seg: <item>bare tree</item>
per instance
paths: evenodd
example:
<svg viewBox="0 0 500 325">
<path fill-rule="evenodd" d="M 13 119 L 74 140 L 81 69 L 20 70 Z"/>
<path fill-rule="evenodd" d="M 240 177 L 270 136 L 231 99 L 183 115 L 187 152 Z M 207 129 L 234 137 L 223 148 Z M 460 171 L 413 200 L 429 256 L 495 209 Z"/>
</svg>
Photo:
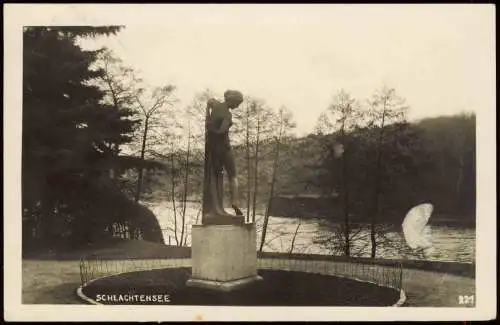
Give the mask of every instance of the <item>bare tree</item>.
<svg viewBox="0 0 500 325">
<path fill-rule="evenodd" d="M 103 72 L 101 77 L 92 81 L 101 89 L 105 92 L 104 101 L 108 104 L 112 105 L 117 111 L 128 110 L 136 113 L 135 96 L 144 90 L 140 85 L 142 80 L 136 76 L 134 70 L 129 67 L 125 66 L 121 59 L 117 57 L 108 49 L 104 49 L 99 55 L 96 64 Z M 119 144 L 113 144 L 113 148 L 110 148 L 113 155 L 110 161 L 115 162 L 120 151 Z M 110 168 L 111 179 L 115 178 L 114 168 Z"/>
<path fill-rule="evenodd" d="M 259 149 L 261 133 L 261 124 L 262 122 L 258 115 L 256 123 L 255 150 L 255 153 L 253 171 L 254 172 L 253 179 L 254 189 L 253 193 L 252 212 L 252 222 L 255 223 L 256 210 L 258 190 L 259 182 L 258 178 L 259 174 Z"/>
<path fill-rule="evenodd" d="M 167 86 L 154 88 L 152 91 L 142 91 L 135 95 L 135 99 L 139 107 L 139 110 L 142 116 L 142 130 L 140 156 L 141 164 L 138 169 L 138 176 L 136 189 L 134 197 L 136 202 L 140 200 L 141 191 L 143 182 L 143 166 L 148 143 L 148 138 L 152 132 L 151 128 L 157 127 L 159 125 L 155 123 L 155 118 L 164 113 L 165 108 L 172 105 L 175 102 L 171 98 L 172 93 L 176 87 L 169 85 Z"/>
<path fill-rule="evenodd" d="M 244 148 L 245 156 L 245 163 L 241 165 L 246 169 L 246 175 L 243 179 L 246 190 L 246 205 L 247 209 L 246 216 L 247 221 L 255 222 L 255 218 L 257 213 L 259 194 L 259 183 L 260 169 L 262 154 L 261 146 L 264 141 L 268 140 L 272 130 L 271 121 L 274 119 L 272 110 L 261 100 L 246 96 L 244 104 L 245 110 L 235 110 L 235 121 L 243 121 L 243 123 L 235 123 L 233 130 L 233 142 L 236 147 Z M 241 178 L 244 173 L 240 173 Z"/>
<path fill-rule="evenodd" d="M 404 99 L 398 96 L 393 88 L 383 87 L 374 94 L 370 102 L 370 108 L 369 112 L 370 120 L 369 124 L 376 127 L 380 130 L 377 142 L 377 154 L 375 170 L 374 205 L 371 221 L 370 231 L 371 247 L 371 257 L 375 259 L 377 244 L 377 234 L 376 227 L 380 212 L 381 181 L 382 173 L 382 168 L 384 136 L 385 127 L 390 124 L 406 122 L 406 112 L 408 107 L 404 105 Z"/>
<path fill-rule="evenodd" d="M 281 107 L 278 112 L 277 116 L 278 118 L 274 130 L 277 130 L 277 135 L 276 133 L 274 137 L 275 145 L 275 152 L 272 170 L 272 174 L 270 186 L 270 190 L 266 208 L 265 212 L 260 245 L 259 250 L 261 253 L 264 245 L 269 220 L 271 205 L 274 196 L 279 166 L 280 152 L 284 137 L 289 135 L 290 131 L 296 126 L 292 119 L 292 115 L 290 111 L 285 107 Z"/>
<path fill-rule="evenodd" d="M 245 105 L 246 109 L 245 121 L 246 137 L 245 145 L 246 159 L 247 178 L 246 187 L 246 198 L 247 196 L 246 205 L 246 219 L 248 223 L 250 220 L 250 205 L 251 185 L 250 181 L 251 177 L 251 155 L 250 132 L 250 112 L 255 110 L 255 103 L 247 100 Z"/>
<path fill-rule="evenodd" d="M 109 49 L 104 49 L 99 55 L 98 66 L 102 68 L 103 73 L 100 77 L 100 86 L 106 93 L 105 100 L 112 104 L 117 109 L 123 109 L 135 107 L 135 98 L 137 94 L 144 90 L 141 86 L 142 80 L 137 77 L 133 69 L 124 65 L 121 59 L 117 58 Z"/>
<path fill-rule="evenodd" d="M 171 182 L 171 195 L 170 193 L 172 204 L 173 209 L 174 231 L 174 235 L 176 242 L 177 245 L 179 245 L 178 231 L 177 218 L 177 212 L 175 196 L 176 196 L 176 180 L 175 157 L 175 151 L 174 142 L 172 139 L 171 146 L 171 150 L 170 157 L 171 159 L 170 164 L 171 170 L 170 168 Z"/>
<path fill-rule="evenodd" d="M 295 242 L 299 229 L 301 225 L 301 220 L 300 218 L 296 228 L 292 239 L 291 246 L 289 252 L 289 254 L 292 254 L 294 249 Z"/>
<path fill-rule="evenodd" d="M 349 132 L 358 127 L 362 119 L 362 111 L 356 100 L 351 97 L 346 91 L 340 90 L 335 96 L 332 103 L 320 117 L 317 126 L 317 133 L 323 136 L 323 146 L 327 154 L 330 158 L 326 159 L 327 167 L 334 175 L 340 174 L 340 195 L 342 203 L 343 223 L 341 226 L 341 232 L 343 243 L 344 255 L 350 256 L 351 252 L 350 205 L 350 183 L 349 156 L 349 147 L 347 141 L 347 136 Z M 340 158 L 341 162 L 341 169 L 339 174 L 336 170 L 337 166 L 335 162 L 335 158 Z M 337 138 L 332 141 L 327 135 L 335 134 Z M 334 181 L 329 178 L 328 183 Z M 335 201 L 331 203 L 335 206 Z M 334 160 L 328 160 L 332 158 L 333 156 Z"/>
<path fill-rule="evenodd" d="M 188 120 L 187 127 L 188 131 L 187 138 L 187 147 L 185 159 L 184 172 L 184 182 L 183 199 L 182 197 L 183 205 L 182 217 L 181 236 L 181 243 L 183 242 L 186 225 L 186 213 L 187 203 L 188 187 L 190 168 L 190 164 L 191 142 L 191 126 Z"/>
<path fill-rule="evenodd" d="M 172 126 L 170 132 L 176 134 L 169 137 L 173 140 L 169 155 L 171 159 L 171 197 L 174 210 L 174 227 L 175 237 L 178 245 L 186 245 L 187 241 L 188 203 L 188 199 L 190 192 L 196 195 L 197 198 L 201 200 L 201 187 L 194 187 L 190 186 L 192 179 L 189 177 L 194 173 L 200 175 L 203 171 L 199 162 L 202 157 L 202 151 L 205 128 L 205 108 L 207 101 L 214 96 L 210 90 L 206 90 L 196 95 L 191 104 L 184 108 L 178 107 L 174 114 L 175 120 L 170 123 Z M 180 196 L 177 195 L 177 190 L 178 184 L 182 187 Z M 178 183 L 176 181 L 177 175 L 183 179 Z M 199 212 L 194 222 L 197 223 L 199 216 Z M 180 225 L 177 218 L 180 217 Z M 180 210 L 176 209 L 180 206 Z"/>
<path fill-rule="evenodd" d="M 185 141 L 186 145 L 185 156 L 183 167 L 184 177 L 184 183 L 182 199 L 181 203 L 183 208 L 182 212 L 181 237 L 181 243 L 183 238 L 185 243 L 187 235 L 185 235 L 187 226 L 186 223 L 186 215 L 188 200 L 190 177 L 193 167 L 193 160 L 197 158 L 194 156 L 193 151 L 197 149 L 201 149 L 202 139 L 204 135 L 204 123 L 203 118 L 205 117 L 204 112 L 207 100 L 213 97 L 209 89 L 205 91 L 195 96 L 192 104 L 186 109 L 184 116 L 185 120 L 184 125 Z M 201 154 L 201 150 L 197 153 Z M 200 192 L 198 196 L 202 195 Z"/>
</svg>

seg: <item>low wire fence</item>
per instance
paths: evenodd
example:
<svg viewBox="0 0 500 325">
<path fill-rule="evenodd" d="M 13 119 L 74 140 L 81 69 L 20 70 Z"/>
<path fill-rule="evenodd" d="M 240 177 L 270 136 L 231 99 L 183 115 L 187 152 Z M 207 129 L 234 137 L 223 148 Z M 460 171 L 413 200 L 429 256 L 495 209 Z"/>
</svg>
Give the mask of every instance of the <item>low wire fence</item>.
<svg viewBox="0 0 500 325">
<path fill-rule="evenodd" d="M 301 258 L 292 257 L 286 258 L 275 257 L 273 258 L 258 258 L 258 268 L 263 269 L 295 271 L 342 277 L 375 284 L 400 290 L 402 289 L 403 281 L 403 268 L 401 263 L 394 261 L 388 261 L 382 264 L 378 261 L 371 261 L 368 259 L 361 260 L 357 259 L 341 259 L 331 260 L 328 256 L 318 258 L 317 254 L 313 258 L 305 256 Z"/>
<path fill-rule="evenodd" d="M 168 268 L 191 267 L 191 262 L 190 258 L 171 258 L 149 259 L 127 258 L 129 259 L 108 259 L 98 256 L 91 256 L 89 257 L 81 258 L 79 263 L 80 271 L 81 284 L 84 285 L 96 279 L 100 278 L 129 272 L 144 271 L 158 269 Z"/>
<path fill-rule="evenodd" d="M 382 264 L 379 260 L 339 258 L 333 260 L 330 256 L 306 255 L 273 254 L 272 258 L 260 256 L 257 260 L 257 268 L 265 270 L 280 270 L 313 273 L 332 276 L 343 277 L 401 290 L 403 285 L 403 267 L 401 263 L 396 261 L 384 260 Z M 174 268 L 191 267 L 191 258 L 138 259 L 134 258 L 115 260 L 109 260 L 95 255 L 80 259 L 80 274 L 82 286 L 96 279 L 108 276 L 131 272 L 168 268 Z"/>
</svg>

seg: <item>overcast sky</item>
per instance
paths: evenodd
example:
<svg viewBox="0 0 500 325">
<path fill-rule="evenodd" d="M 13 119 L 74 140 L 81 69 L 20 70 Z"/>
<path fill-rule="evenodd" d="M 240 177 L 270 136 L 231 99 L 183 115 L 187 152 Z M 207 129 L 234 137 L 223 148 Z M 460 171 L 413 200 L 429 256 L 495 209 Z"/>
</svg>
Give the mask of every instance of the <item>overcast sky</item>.
<svg viewBox="0 0 500 325">
<path fill-rule="evenodd" d="M 358 5 L 350 6 L 287 6 L 263 7 L 214 6 L 204 12 L 197 6 L 176 10 L 163 9 L 152 12 L 126 12 L 125 28 L 116 36 L 94 42 L 85 42 L 85 47 L 106 46 L 113 50 L 126 64 L 136 69 L 149 84 L 158 85 L 172 84 L 178 87 L 176 94 L 183 104 L 189 103 L 197 92 L 210 88 L 221 95 L 226 89 L 237 89 L 248 95 L 263 99 L 272 107 L 284 105 L 293 111 L 299 134 L 312 131 L 319 114 L 327 107 L 335 93 L 342 88 L 362 101 L 383 85 L 394 87 L 410 106 L 409 119 L 459 113 L 463 111 L 477 111 L 494 109 L 494 68 L 494 24 L 492 7 L 486 6 L 421 5 L 379 6 Z"/>
</svg>

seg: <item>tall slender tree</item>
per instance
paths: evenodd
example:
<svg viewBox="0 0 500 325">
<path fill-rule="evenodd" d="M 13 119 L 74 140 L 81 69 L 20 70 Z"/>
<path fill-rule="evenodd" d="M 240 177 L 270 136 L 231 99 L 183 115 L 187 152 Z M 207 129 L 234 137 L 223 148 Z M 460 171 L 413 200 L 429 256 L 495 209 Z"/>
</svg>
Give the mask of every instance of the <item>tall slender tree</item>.
<svg viewBox="0 0 500 325">
<path fill-rule="evenodd" d="M 105 48 L 99 54 L 95 65 L 103 71 L 102 75 L 93 82 L 104 91 L 104 102 L 114 107 L 116 111 L 125 111 L 134 112 L 134 122 L 140 122 L 136 119 L 137 111 L 136 96 L 144 91 L 141 85 L 142 80 L 136 76 L 134 70 L 124 64 L 122 60 L 115 56 L 111 50 Z M 115 178 L 115 171 L 120 160 L 118 156 L 121 151 L 118 143 L 114 145 L 110 172 L 112 178 Z"/>
<path fill-rule="evenodd" d="M 136 202 L 140 200 L 140 196 L 143 183 L 143 176 L 144 163 L 148 146 L 148 140 L 151 141 L 150 136 L 153 132 L 153 128 L 163 125 L 163 123 L 159 118 L 165 113 L 165 109 L 171 106 L 174 102 L 171 96 L 176 87 L 171 85 L 167 86 L 154 88 L 152 91 L 142 91 L 136 94 L 135 98 L 139 108 L 142 118 L 142 132 L 140 150 L 140 159 L 141 163 L 138 168 L 138 174 L 136 190 L 134 198 Z"/>
<path fill-rule="evenodd" d="M 384 138 L 386 126 L 392 124 L 397 123 L 401 124 L 406 122 L 406 112 L 408 108 L 405 104 L 404 99 L 398 96 L 393 88 L 383 87 L 374 94 L 370 102 L 370 108 L 369 112 L 370 120 L 370 126 L 378 128 L 378 137 L 376 145 L 377 151 L 376 165 L 374 172 L 375 177 L 374 196 L 374 206 L 372 214 L 370 229 L 371 253 L 371 257 L 375 259 L 377 246 L 376 227 L 380 212 L 380 200 L 382 189 L 382 170 L 384 141 L 388 141 Z"/>
<path fill-rule="evenodd" d="M 350 198 L 352 181 L 351 177 L 350 162 L 349 158 L 353 151 L 350 147 L 348 133 L 360 127 L 363 120 L 363 115 L 361 107 L 358 103 L 350 94 L 341 89 L 334 97 L 332 103 L 320 117 L 317 126 L 317 132 L 320 136 L 320 142 L 324 153 L 320 163 L 327 173 L 327 177 L 319 181 L 320 186 L 327 190 L 328 195 L 334 192 L 339 192 L 341 197 L 342 205 L 343 222 L 340 228 L 342 241 L 342 248 L 344 255 L 350 256 L 351 252 L 351 233 L 350 220 L 352 203 Z M 336 198 L 332 196 L 332 206 L 336 206 Z M 339 184 L 340 190 L 335 189 Z"/>
<path fill-rule="evenodd" d="M 269 192 L 266 209 L 265 211 L 260 244 L 259 251 L 262 252 L 265 243 L 272 202 L 275 195 L 275 191 L 277 186 L 277 181 L 279 172 L 281 148 L 286 137 L 289 137 L 291 132 L 295 127 L 296 125 L 292 119 L 292 114 L 286 107 L 282 107 L 278 110 L 277 119 L 273 123 L 273 128 L 276 132 L 273 137 L 275 147 L 274 150 L 274 156 L 272 168 L 272 172 Z"/>
</svg>

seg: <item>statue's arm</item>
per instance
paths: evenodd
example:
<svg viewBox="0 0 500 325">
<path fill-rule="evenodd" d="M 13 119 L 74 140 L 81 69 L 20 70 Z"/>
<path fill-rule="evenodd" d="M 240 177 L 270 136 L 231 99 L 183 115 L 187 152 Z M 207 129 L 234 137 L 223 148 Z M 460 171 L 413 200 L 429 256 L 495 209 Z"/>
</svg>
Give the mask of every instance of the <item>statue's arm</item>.
<svg viewBox="0 0 500 325">
<path fill-rule="evenodd" d="M 214 132 L 213 128 L 212 115 L 212 111 L 214 107 L 218 102 L 217 100 L 213 99 L 209 99 L 207 102 L 206 110 L 206 114 L 205 125 L 207 130 L 211 132 Z"/>
<path fill-rule="evenodd" d="M 208 102 L 207 109 L 207 122 L 208 120 L 212 121 L 208 125 L 209 130 L 214 133 L 218 134 L 222 134 L 227 133 L 232 123 L 231 114 L 227 108 L 223 106 L 219 105 L 220 103 L 216 101 Z M 208 115 L 209 108 L 212 112 Z M 220 121 L 220 124 L 214 122 L 216 121 Z M 218 127 L 214 126 L 218 124 Z"/>
<path fill-rule="evenodd" d="M 212 109 L 215 105 L 219 103 L 216 99 L 210 98 L 209 100 L 208 98 L 207 105 L 207 109 Z"/>
<path fill-rule="evenodd" d="M 227 133 L 231 124 L 231 121 L 230 116 L 226 116 L 222 121 L 218 130 L 215 131 L 215 133 L 222 134 Z"/>
</svg>

